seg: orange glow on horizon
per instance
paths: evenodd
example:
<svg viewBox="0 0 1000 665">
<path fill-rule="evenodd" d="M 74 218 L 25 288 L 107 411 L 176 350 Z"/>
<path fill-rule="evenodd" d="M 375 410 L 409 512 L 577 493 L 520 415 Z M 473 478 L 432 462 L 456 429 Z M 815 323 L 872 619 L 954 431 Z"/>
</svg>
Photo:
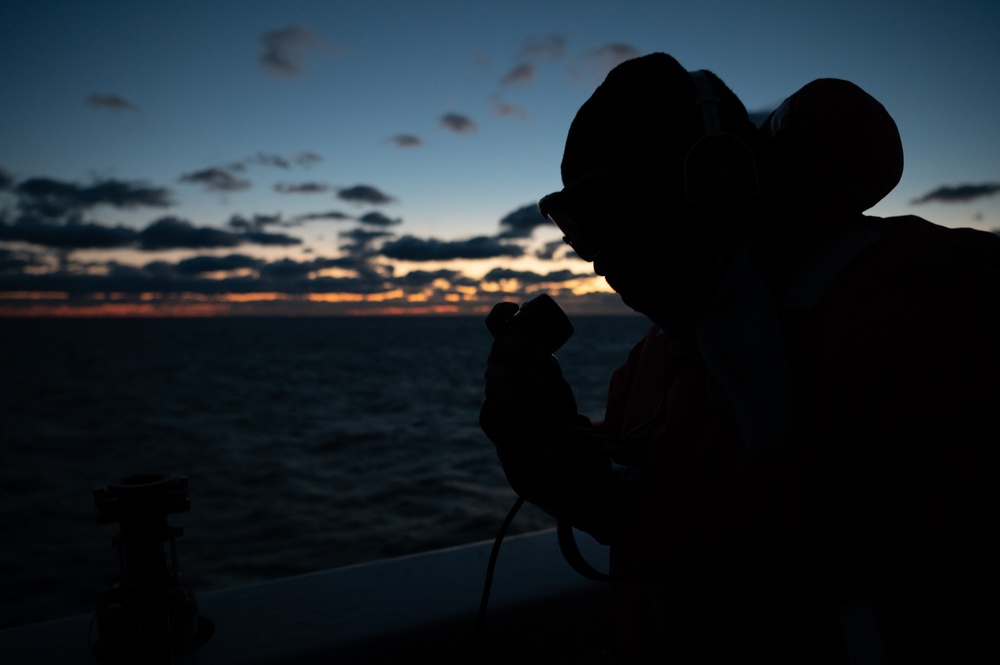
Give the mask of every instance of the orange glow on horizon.
<svg viewBox="0 0 1000 665">
<path fill-rule="evenodd" d="M 221 295 L 221 300 L 228 302 L 237 302 L 235 303 L 287 300 L 288 294 L 273 292 L 262 292 L 260 293 L 247 293 L 235 294 L 233 293 Z"/>
<path fill-rule="evenodd" d="M 458 314 L 462 313 L 458 307 L 453 305 L 431 305 L 429 306 L 396 306 L 384 307 L 360 310 L 347 310 L 347 315 L 358 316 L 414 316 L 436 314 Z M 484 308 L 483 311 L 488 311 L 488 308 Z"/>
<path fill-rule="evenodd" d="M 578 296 L 586 295 L 592 293 L 614 293 L 614 291 L 607 283 L 604 279 L 598 276 L 594 276 L 578 280 L 574 280 L 566 284 L 569 288 L 570 292 Z"/>
<path fill-rule="evenodd" d="M 544 291 L 564 300 L 564 305 L 578 312 L 609 312 L 605 294 L 613 293 L 602 278 L 594 276 L 563 281 L 523 284 L 516 280 L 489 283 L 456 285 L 441 283 L 410 293 L 401 288 L 372 293 L 335 292 L 296 294 L 268 291 L 249 293 L 227 293 L 211 294 L 192 292 L 175 293 L 153 292 L 132 293 L 113 291 L 76 295 L 65 292 L 0 291 L 0 318 L 115 317 L 300 317 L 323 316 L 472 315 L 488 312 L 498 299 L 524 301 Z"/>
<path fill-rule="evenodd" d="M 132 317 L 153 318 L 198 318 L 213 317 L 228 314 L 230 310 L 223 304 L 192 304 L 144 303 L 140 304 L 103 302 L 91 305 L 48 304 L 14 308 L 5 308 L 0 305 L 0 317 L 35 318 L 128 318 Z"/>
<path fill-rule="evenodd" d="M 382 302 L 388 300 L 402 299 L 404 296 L 403 290 L 398 288 L 382 293 L 365 294 L 365 300 L 369 302 Z"/>
<path fill-rule="evenodd" d="M 328 303 L 355 302 L 362 302 L 364 298 L 363 294 L 343 293 L 317 293 L 307 295 L 306 300 L 311 302 Z"/>
<path fill-rule="evenodd" d="M 5 300 L 68 300 L 69 294 L 65 292 L 54 292 L 16 291 L 11 292 L 0 292 L 0 301 Z"/>
<path fill-rule="evenodd" d="M 382 293 L 377 293 L 363 294 L 342 292 L 334 293 L 322 293 L 308 294 L 305 299 L 311 302 L 333 303 L 354 302 L 382 302 L 388 300 L 404 299 L 404 293 L 401 288 Z"/>
</svg>

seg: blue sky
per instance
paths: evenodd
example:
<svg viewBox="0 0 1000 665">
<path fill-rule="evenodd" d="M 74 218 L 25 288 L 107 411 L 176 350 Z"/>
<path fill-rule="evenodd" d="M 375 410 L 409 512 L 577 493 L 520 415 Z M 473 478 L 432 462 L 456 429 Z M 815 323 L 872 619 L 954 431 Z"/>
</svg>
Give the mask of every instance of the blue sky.
<svg viewBox="0 0 1000 665">
<path fill-rule="evenodd" d="M 871 214 L 918 214 L 946 226 L 1000 227 L 1000 2 L 598 2 L 317 2 L 69 2 L 5 0 L 0 6 L 3 100 L 0 104 L 0 311 L 11 313 L 161 314 L 423 312 L 481 311 L 497 300 L 543 288 L 583 307 L 604 308 L 616 302 L 583 262 L 564 251 L 544 251 L 559 235 L 545 226 L 517 234 L 513 225 L 540 196 L 559 188 L 559 164 L 565 134 L 576 110 L 615 62 L 633 55 L 665 50 L 690 69 L 711 68 L 727 82 L 751 112 L 764 112 L 814 78 L 835 77 L 853 81 L 884 103 L 899 125 L 907 161 L 902 182 Z M 59 210 L 33 210 L 34 229 L 22 230 L 25 192 L 43 190 Z M 946 186 L 951 194 L 917 205 L 914 201 Z"/>
</svg>

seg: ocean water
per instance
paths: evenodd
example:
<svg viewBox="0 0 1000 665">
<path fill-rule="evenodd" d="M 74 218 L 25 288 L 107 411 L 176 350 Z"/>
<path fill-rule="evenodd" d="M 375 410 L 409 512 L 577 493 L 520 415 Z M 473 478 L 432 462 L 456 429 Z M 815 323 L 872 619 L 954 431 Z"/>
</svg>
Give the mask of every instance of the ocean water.
<svg viewBox="0 0 1000 665">
<path fill-rule="evenodd" d="M 96 524 L 92 490 L 138 472 L 187 476 L 191 511 L 170 515 L 170 523 L 185 529 L 177 545 L 185 585 L 197 592 L 493 538 L 514 497 L 478 422 L 483 372 L 491 338 L 480 318 L 444 317 L 308 319 L 82 320 L 0 320 L 0 589 L 0 628 L 93 610 L 101 592 L 117 573 L 117 554 L 111 543 L 118 526 Z M 601 418 L 608 378 L 649 325 L 640 317 L 575 317 L 576 335 L 557 353 L 584 414 Z M 513 522 L 512 534 L 553 526 L 547 515 L 527 505 Z"/>
</svg>

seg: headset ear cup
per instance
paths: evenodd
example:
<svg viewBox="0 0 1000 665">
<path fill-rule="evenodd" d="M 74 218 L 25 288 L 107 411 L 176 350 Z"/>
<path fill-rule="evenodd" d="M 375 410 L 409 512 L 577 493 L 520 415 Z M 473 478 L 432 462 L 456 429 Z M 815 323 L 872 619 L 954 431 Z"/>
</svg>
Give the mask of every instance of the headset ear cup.
<svg viewBox="0 0 1000 665">
<path fill-rule="evenodd" d="M 727 134 L 711 134 L 701 138 L 691 149 L 684 160 L 685 190 L 687 198 L 698 210 L 705 213 L 733 211 L 745 208 L 758 192 L 758 182 L 754 157 L 747 145 L 734 136 Z"/>
<path fill-rule="evenodd" d="M 746 208 L 759 189 L 754 156 L 745 143 L 735 136 L 723 133 L 719 111 L 720 98 L 714 89 L 708 72 L 700 70 L 690 72 L 695 91 L 695 101 L 702 114 L 705 133 L 691 148 L 685 158 L 684 168 L 685 190 L 688 201 L 703 215 L 719 219 L 735 211 Z"/>
</svg>

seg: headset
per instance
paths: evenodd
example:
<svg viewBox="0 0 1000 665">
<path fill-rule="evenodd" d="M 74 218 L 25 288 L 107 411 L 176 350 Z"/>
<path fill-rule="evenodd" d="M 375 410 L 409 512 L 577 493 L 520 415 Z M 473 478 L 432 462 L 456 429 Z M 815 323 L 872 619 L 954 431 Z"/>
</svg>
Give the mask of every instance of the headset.
<svg viewBox="0 0 1000 665">
<path fill-rule="evenodd" d="M 705 133 L 690 149 L 684 160 L 684 179 L 686 198 L 701 212 L 711 216 L 745 208 L 759 191 L 756 163 L 753 154 L 747 145 L 733 134 L 723 133 L 718 108 L 720 99 L 713 88 L 708 72 L 704 70 L 689 71 L 695 88 L 695 101 L 701 112 Z"/>
<path fill-rule="evenodd" d="M 683 166 L 684 192 L 687 200 L 701 216 L 716 227 L 716 231 L 726 235 L 735 213 L 746 209 L 759 190 L 755 159 L 749 147 L 735 135 L 723 132 L 718 108 L 720 99 L 713 88 L 709 73 L 703 70 L 689 72 L 695 88 L 695 103 L 701 111 L 704 133 L 685 154 Z M 566 242 L 586 261 L 593 261 L 600 253 L 604 245 L 600 230 L 587 223 L 587 219 L 606 206 L 609 197 L 621 200 L 627 198 L 611 171 L 596 171 L 587 174 L 557 192 L 545 196 L 538 203 L 539 211 L 562 230 Z"/>
</svg>

